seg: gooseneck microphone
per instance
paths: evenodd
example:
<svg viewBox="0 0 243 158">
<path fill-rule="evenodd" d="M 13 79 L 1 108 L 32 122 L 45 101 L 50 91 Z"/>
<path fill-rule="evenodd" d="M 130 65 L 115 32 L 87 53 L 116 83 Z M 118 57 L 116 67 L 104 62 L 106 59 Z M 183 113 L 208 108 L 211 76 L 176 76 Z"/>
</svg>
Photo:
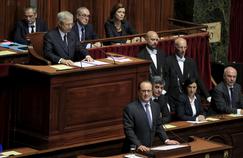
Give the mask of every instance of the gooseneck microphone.
<svg viewBox="0 0 243 158">
<path fill-rule="evenodd" d="M 99 51 L 100 52 L 106 56 L 104 57 L 110 57 L 113 63 L 113 64 L 117 64 L 113 55 L 111 54 L 113 53 L 108 53 L 101 48 L 103 47 L 97 47 L 96 45 L 92 45 L 93 48 L 100 48 Z"/>
</svg>

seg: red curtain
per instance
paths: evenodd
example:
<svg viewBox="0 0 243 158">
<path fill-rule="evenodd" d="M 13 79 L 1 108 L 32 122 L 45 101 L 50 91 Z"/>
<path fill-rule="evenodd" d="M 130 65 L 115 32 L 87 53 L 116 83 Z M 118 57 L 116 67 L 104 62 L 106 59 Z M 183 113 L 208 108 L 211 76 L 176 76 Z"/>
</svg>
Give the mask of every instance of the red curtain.
<svg viewBox="0 0 243 158">
<path fill-rule="evenodd" d="M 229 63 L 233 62 L 242 63 L 243 61 L 243 55 L 240 54 L 243 53 L 243 1 L 239 0 L 231 0 L 231 6 L 230 19 L 230 23 L 229 40 L 228 59 Z"/>
<path fill-rule="evenodd" d="M 210 73 L 211 75 L 210 59 L 209 38 L 208 33 L 204 32 L 206 33 L 201 33 L 190 35 L 189 35 L 183 37 L 187 39 L 188 47 L 186 55 L 189 57 L 193 58 L 197 62 L 198 68 L 199 73 L 207 88 L 210 89 L 212 88 L 211 80 Z M 134 44 L 115 45 L 99 48 L 93 48 L 88 51 L 91 55 L 91 56 L 97 59 L 98 58 L 104 58 L 105 56 L 105 52 L 111 52 L 135 57 L 136 55 L 139 51 L 141 47 L 144 47 L 145 43 L 136 43 Z M 164 50 L 167 54 L 168 55 L 170 55 L 174 53 L 174 39 L 176 38 L 167 38 L 162 40 L 161 40 L 158 45 L 159 48 Z"/>
</svg>

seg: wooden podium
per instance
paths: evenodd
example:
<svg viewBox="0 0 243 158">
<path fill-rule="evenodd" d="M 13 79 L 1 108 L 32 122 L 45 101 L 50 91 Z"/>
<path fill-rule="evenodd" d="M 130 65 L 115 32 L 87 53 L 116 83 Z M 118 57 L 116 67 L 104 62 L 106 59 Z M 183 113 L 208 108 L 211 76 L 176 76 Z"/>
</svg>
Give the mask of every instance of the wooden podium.
<svg viewBox="0 0 243 158">
<path fill-rule="evenodd" d="M 86 68 L 77 68 L 63 71 L 59 71 L 49 66 L 41 66 L 19 65 L 13 66 L 10 70 L 10 74 L 14 81 L 15 93 L 13 96 L 14 101 L 13 106 L 14 110 L 14 134 L 13 141 L 16 143 L 22 143 L 39 149 L 75 145 L 83 146 L 88 145 L 115 140 L 120 140 L 124 138 L 122 120 L 122 113 L 123 109 L 126 105 L 137 97 L 137 86 L 139 82 L 148 78 L 148 70 L 149 62 L 140 59 L 129 57 L 131 61 L 122 63 L 116 62 L 114 65 L 113 61 L 106 59 L 101 60 L 111 63 L 103 66 L 97 66 Z"/>
</svg>

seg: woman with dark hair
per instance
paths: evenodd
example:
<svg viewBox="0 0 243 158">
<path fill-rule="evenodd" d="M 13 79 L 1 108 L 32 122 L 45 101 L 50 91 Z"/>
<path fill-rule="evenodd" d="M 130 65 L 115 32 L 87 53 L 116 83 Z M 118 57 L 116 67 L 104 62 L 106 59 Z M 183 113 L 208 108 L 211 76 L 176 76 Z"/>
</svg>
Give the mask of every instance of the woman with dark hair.
<svg viewBox="0 0 243 158">
<path fill-rule="evenodd" d="M 179 103 L 176 108 L 177 113 L 178 117 L 180 120 L 189 121 L 205 121 L 205 115 L 201 106 L 201 101 L 200 97 L 197 93 L 197 83 L 195 79 L 187 79 L 184 83 L 184 94 L 180 95 L 179 99 Z"/>
<path fill-rule="evenodd" d="M 122 3 L 117 3 L 119 4 L 114 5 L 110 13 L 110 17 L 105 23 L 105 27 L 106 37 L 113 37 L 124 36 L 129 35 L 136 34 L 136 32 L 133 28 L 128 22 L 129 21 L 125 20 L 125 12 L 126 12 L 125 8 Z M 121 39 L 117 40 L 109 41 L 108 45 L 109 44 L 118 44 L 125 43 L 128 41 L 126 40 L 119 40 Z"/>
</svg>

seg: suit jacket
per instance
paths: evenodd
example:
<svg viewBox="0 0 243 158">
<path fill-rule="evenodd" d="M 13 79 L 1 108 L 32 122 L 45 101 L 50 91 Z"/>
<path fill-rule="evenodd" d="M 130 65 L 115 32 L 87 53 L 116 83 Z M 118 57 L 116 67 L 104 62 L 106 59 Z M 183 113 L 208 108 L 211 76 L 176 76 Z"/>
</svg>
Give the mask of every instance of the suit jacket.
<svg viewBox="0 0 243 158">
<path fill-rule="evenodd" d="M 200 115 L 205 115 L 203 109 L 201 105 L 201 100 L 199 95 L 196 95 L 196 98 L 194 102 L 196 110 L 196 114 L 195 116 L 191 116 L 193 115 L 191 106 L 190 101 L 187 95 L 183 94 L 181 95 L 180 95 L 179 99 L 179 103 L 177 107 L 176 108 L 177 115 L 180 120 L 187 121 L 195 121 L 197 116 Z"/>
<path fill-rule="evenodd" d="M 158 103 L 160 106 L 160 112 L 162 116 L 161 117 L 162 124 L 165 124 L 170 122 L 171 120 L 171 115 L 167 105 L 168 103 L 168 99 L 166 95 L 161 95 L 161 97 L 160 95 L 158 99 Z"/>
<path fill-rule="evenodd" d="M 106 37 L 114 37 L 130 35 L 136 34 L 136 31 L 134 29 L 126 20 L 122 21 L 121 26 L 122 31 L 121 32 L 117 32 L 116 29 L 115 24 L 114 26 L 114 21 L 112 20 L 107 20 L 105 23 L 105 29 Z M 122 43 L 126 43 L 126 40 L 121 40 L 117 39 L 119 40 L 115 40 L 111 41 L 105 43 L 107 44 Z"/>
<path fill-rule="evenodd" d="M 94 32 L 93 25 L 89 24 L 88 24 L 84 26 L 85 32 L 85 40 L 93 40 L 98 38 L 96 33 Z M 77 34 L 77 36 L 80 41 L 79 37 L 79 33 L 77 21 L 72 28 L 72 32 L 73 30 L 76 36 Z"/>
<path fill-rule="evenodd" d="M 146 48 L 146 47 L 142 49 L 137 55 L 139 58 L 146 59 L 151 61 L 150 68 L 150 76 L 162 76 L 160 77 L 164 78 L 164 74 L 165 64 L 166 57 L 164 51 L 157 49 L 156 48 L 157 52 L 157 56 L 156 54 L 157 60 L 157 69 L 155 66 L 149 53 Z"/>
<path fill-rule="evenodd" d="M 28 30 L 29 28 L 28 23 L 24 20 L 20 20 L 22 21 L 18 21 L 16 25 L 13 37 L 13 41 L 19 43 L 27 45 L 30 43 L 26 40 L 26 35 L 29 34 L 29 30 Z M 45 22 L 40 19 L 37 19 L 36 22 L 36 32 L 44 32 L 48 31 L 48 28 Z"/>
<path fill-rule="evenodd" d="M 83 58 L 87 55 L 88 55 L 88 51 L 86 49 L 82 48 L 80 41 L 76 38 L 76 35 L 72 32 L 67 33 L 68 47 L 66 45 L 62 39 L 62 38 L 58 29 L 59 28 L 55 28 L 47 33 L 44 37 L 44 56 L 48 59 L 54 63 L 59 63 L 57 62 L 61 59 L 60 58 L 68 59 L 73 61 L 77 61 L 82 59 Z"/>
<path fill-rule="evenodd" d="M 142 105 L 139 100 L 138 100 L 131 103 L 126 107 L 125 108 L 123 112 L 123 117 L 124 131 L 126 136 L 123 150 L 125 151 L 129 151 L 130 144 L 131 145 L 136 145 L 137 147 L 141 145 L 145 145 L 146 146 L 151 147 L 156 133 L 159 137 L 163 142 L 168 138 L 165 132 L 165 131 L 161 125 L 160 116 L 160 108 L 158 104 L 152 101 L 150 102 L 151 108 L 153 121 L 152 126 L 152 130 L 150 127 L 148 122 L 146 113 Z"/>
<path fill-rule="evenodd" d="M 186 57 L 185 58 L 183 74 L 182 73 L 181 71 L 175 55 L 173 55 L 166 58 L 165 77 L 165 79 L 166 83 L 165 88 L 167 91 L 169 98 L 171 102 L 174 102 L 174 105 L 177 105 L 179 96 L 183 93 L 182 88 L 184 84 L 184 81 L 189 78 L 193 78 L 197 80 L 197 82 L 199 93 L 201 93 L 206 97 L 210 96 L 204 84 L 200 78 L 200 77 L 198 74 L 198 72 L 196 64 L 194 60 L 190 58 Z"/>
<path fill-rule="evenodd" d="M 214 110 L 218 113 L 237 113 L 237 109 L 243 109 L 243 100 L 241 92 L 241 87 L 239 84 L 235 83 L 233 87 L 233 91 L 234 103 L 235 103 L 231 108 L 230 101 L 230 97 L 228 91 L 228 89 L 225 83 L 223 82 L 221 82 L 215 87 L 212 93 L 212 106 Z"/>
</svg>

